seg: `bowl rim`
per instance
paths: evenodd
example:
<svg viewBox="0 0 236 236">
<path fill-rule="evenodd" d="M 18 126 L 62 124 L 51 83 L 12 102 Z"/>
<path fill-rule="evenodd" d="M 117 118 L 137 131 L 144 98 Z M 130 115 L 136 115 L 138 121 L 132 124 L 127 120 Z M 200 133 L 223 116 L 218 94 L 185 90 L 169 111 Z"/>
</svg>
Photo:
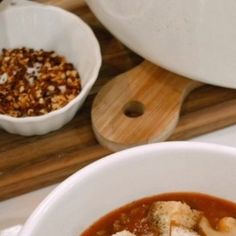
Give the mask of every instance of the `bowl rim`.
<svg viewBox="0 0 236 236">
<path fill-rule="evenodd" d="M 101 49 L 99 43 L 94 33 L 89 25 L 85 22 L 78 16 L 68 11 L 56 6 L 46 5 L 38 3 L 31 3 L 31 2 L 24 5 L 18 5 L 10 7 L 3 11 L 15 10 L 25 8 L 35 8 L 40 11 L 44 11 L 45 9 L 50 10 L 57 14 L 61 14 L 63 18 L 64 17 L 70 18 L 74 21 L 77 21 L 77 25 L 78 25 L 77 29 L 82 30 L 83 34 L 87 34 L 90 40 L 89 45 L 93 48 L 95 59 L 94 58 L 95 63 L 88 77 L 89 78 L 85 86 L 83 86 L 79 94 L 72 100 L 60 109 L 41 115 L 37 116 L 15 117 L 5 114 L 0 114 L 0 122 L 5 121 L 21 123 L 43 121 L 47 119 L 61 114 L 65 112 L 74 105 L 84 98 L 88 92 L 94 84 L 97 79 L 102 64 L 102 60 Z"/>
<path fill-rule="evenodd" d="M 139 156 L 141 152 L 146 154 L 160 151 L 173 149 L 174 150 L 197 150 L 195 149 L 203 150 L 207 152 L 215 152 L 227 154 L 236 160 L 236 148 L 228 146 L 218 144 L 198 142 L 188 141 L 169 141 L 171 142 L 166 142 L 150 144 L 135 147 L 111 154 L 90 164 L 83 168 L 79 170 L 58 185 L 39 205 L 31 215 L 26 222 L 21 232 L 20 231 L 20 236 L 27 236 L 31 234 L 37 226 L 38 219 L 44 216 L 48 209 L 59 201 L 64 195 L 66 193 L 78 185 L 78 183 L 91 174 L 101 169 L 110 165 L 121 161 L 125 159 L 133 159 L 138 152 Z"/>
</svg>

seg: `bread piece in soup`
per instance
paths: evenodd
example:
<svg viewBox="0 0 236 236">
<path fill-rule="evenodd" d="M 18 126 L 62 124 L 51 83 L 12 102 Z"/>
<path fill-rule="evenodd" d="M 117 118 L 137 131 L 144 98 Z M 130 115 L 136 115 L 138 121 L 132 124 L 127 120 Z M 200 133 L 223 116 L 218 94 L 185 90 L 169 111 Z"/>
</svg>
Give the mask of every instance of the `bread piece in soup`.
<svg viewBox="0 0 236 236">
<path fill-rule="evenodd" d="M 171 228 L 171 232 L 170 236 L 201 236 L 198 233 L 189 229 L 177 226 L 172 226 Z"/>
<path fill-rule="evenodd" d="M 114 236 L 136 236 L 136 235 L 126 230 L 120 232 L 116 232 L 118 233 L 111 235 Z"/>
<path fill-rule="evenodd" d="M 201 212 L 191 209 L 190 206 L 185 203 L 178 201 L 158 201 L 154 203 L 153 204 L 150 210 L 150 215 L 149 213 L 150 220 L 153 226 L 157 228 L 160 233 L 160 236 L 170 236 L 171 230 L 171 226 L 180 226 L 187 229 L 191 229 L 191 230 L 195 229 L 201 217 Z"/>
</svg>

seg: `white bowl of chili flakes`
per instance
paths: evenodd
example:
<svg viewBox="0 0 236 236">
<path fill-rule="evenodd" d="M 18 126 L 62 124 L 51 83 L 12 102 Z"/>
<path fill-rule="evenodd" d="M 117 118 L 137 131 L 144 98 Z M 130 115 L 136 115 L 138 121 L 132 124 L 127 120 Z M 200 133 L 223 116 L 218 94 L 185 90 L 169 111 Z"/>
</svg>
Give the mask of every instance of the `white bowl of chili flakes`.
<svg viewBox="0 0 236 236">
<path fill-rule="evenodd" d="M 64 57 L 67 65 L 72 66 L 75 76 L 80 78 L 81 88 L 78 84 L 78 93 L 74 98 L 70 100 L 63 106 L 49 112 L 41 110 L 41 113 L 37 111 L 27 111 L 29 115 L 16 116 L 19 114 L 14 112 L 7 114 L 3 114 L 0 110 L 0 127 L 9 132 L 26 136 L 37 135 L 42 135 L 60 128 L 72 119 L 85 100 L 90 90 L 97 78 L 101 64 L 101 56 L 99 44 L 94 34 L 87 24 L 82 21 L 79 17 L 57 7 L 48 6 L 23 0 L 18 1 L 7 1 L 0 6 L 0 54 L 6 50 L 28 50 L 32 49 L 38 53 L 50 53 L 51 57 L 56 57 L 60 59 L 60 56 Z M 6 78 L 4 72 L 0 73 L 0 86 L 3 86 Z M 1 110 L 7 109 L 2 103 Z M 60 91 L 65 90 L 65 86 L 61 86 Z M 49 85 L 49 88 L 54 89 L 54 88 Z M 8 104 L 9 110 L 12 108 Z"/>
</svg>

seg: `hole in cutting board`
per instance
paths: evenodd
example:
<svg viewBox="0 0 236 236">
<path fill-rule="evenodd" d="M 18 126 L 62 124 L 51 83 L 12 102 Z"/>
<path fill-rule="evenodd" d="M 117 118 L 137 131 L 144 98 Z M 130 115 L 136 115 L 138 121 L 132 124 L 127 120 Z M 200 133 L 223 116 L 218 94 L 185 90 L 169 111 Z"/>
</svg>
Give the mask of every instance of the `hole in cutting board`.
<svg viewBox="0 0 236 236">
<path fill-rule="evenodd" d="M 144 113 L 144 106 L 141 102 L 137 101 L 131 101 L 127 103 L 126 103 L 123 109 L 123 111 L 124 115 L 130 118 L 136 118 L 142 116 Z"/>
</svg>

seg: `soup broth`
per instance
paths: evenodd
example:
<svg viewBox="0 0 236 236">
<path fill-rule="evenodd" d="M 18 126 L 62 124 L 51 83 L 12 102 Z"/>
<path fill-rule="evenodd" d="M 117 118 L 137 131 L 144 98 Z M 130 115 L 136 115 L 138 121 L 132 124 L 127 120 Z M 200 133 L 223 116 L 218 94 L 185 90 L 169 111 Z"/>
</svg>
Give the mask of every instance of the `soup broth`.
<svg viewBox="0 0 236 236">
<path fill-rule="evenodd" d="M 122 231 L 122 234 L 116 234 L 123 236 L 127 235 L 144 236 L 146 235 L 151 236 L 179 235 L 202 236 L 215 236 L 222 235 L 231 236 L 236 235 L 236 204 L 219 198 L 197 193 L 169 193 L 150 197 L 135 201 L 112 212 L 103 217 L 86 230 L 81 236 L 110 236 Z M 188 209 L 185 211 L 190 211 L 193 213 L 189 213 L 197 216 L 196 223 L 191 227 L 185 225 L 185 223 L 181 222 L 184 217 L 184 209 Z M 173 227 L 179 227 L 179 229 L 175 228 L 176 232 L 172 234 L 172 231 L 163 231 L 167 229 L 165 228 L 162 232 L 161 225 L 158 229 L 158 224 L 163 219 L 167 219 L 166 217 L 174 217 L 169 222 L 170 225 L 166 225 L 170 230 L 175 229 Z M 160 212 L 156 211 L 153 215 L 157 214 L 158 220 L 152 218 L 152 213 L 154 207 L 157 207 L 161 211 L 165 210 L 167 215 L 163 218 L 159 214 Z M 181 234 L 175 233 L 179 230 L 186 230 L 187 233 Z M 176 214 L 180 214 L 179 221 L 176 217 Z"/>
</svg>

